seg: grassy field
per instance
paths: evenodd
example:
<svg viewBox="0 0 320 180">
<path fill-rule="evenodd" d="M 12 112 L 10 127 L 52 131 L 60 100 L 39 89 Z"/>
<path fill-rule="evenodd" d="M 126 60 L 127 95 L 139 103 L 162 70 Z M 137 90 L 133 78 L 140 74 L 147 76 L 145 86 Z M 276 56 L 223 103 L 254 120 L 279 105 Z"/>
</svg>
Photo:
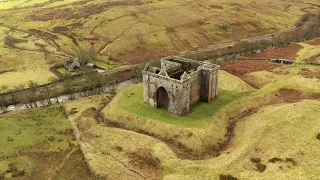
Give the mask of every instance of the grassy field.
<svg viewBox="0 0 320 180">
<path fill-rule="evenodd" d="M 294 87 L 289 84 L 313 84 L 315 88 L 320 88 L 320 84 L 314 84 L 315 78 L 306 78 L 296 72 L 301 68 L 317 69 L 317 66 L 293 66 L 290 73 L 281 77 L 274 82 L 241 98 L 235 99 L 227 104 L 207 120 L 212 125 L 200 126 L 202 116 L 192 114 L 206 109 L 203 114 L 208 113 L 208 108 L 212 109 L 210 104 L 199 104 L 191 114 L 196 123 L 192 126 L 187 126 L 189 116 L 185 122 L 180 122 L 178 117 L 167 116 L 167 112 L 142 106 L 141 85 L 136 85 L 119 91 L 117 95 L 103 111 L 105 119 L 125 124 L 129 127 L 136 127 L 155 134 L 163 133 L 165 137 L 175 137 L 183 144 L 197 149 L 201 146 L 200 140 L 209 144 L 223 137 L 223 133 L 216 130 L 214 126 L 222 127 L 227 124 L 216 123 L 216 121 L 224 121 L 250 107 L 259 107 L 257 112 L 247 116 L 242 117 L 235 127 L 233 138 L 221 152 L 220 156 L 196 161 L 177 156 L 176 152 L 172 146 L 157 136 L 144 134 L 143 131 L 122 129 L 126 126 L 111 127 L 94 119 L 95 111 L 111 98 L 107 95 L 91 97 L 65 104 L 68 113 L 73 111 L 76 106 L 76 113 L 69 114 L 69 119 L 73 122 L 80 135 L 85 157 L 90 159 L 89 165 L 93 171 L 101 176 L 107 176 L 112 178 L 155 179 L 177 180 L 184 179 L 218 179 L 225 174 L 242 179 L 317 179 L 319 175 L 318 158 L 319 154 L 317 150 L 320 146 L 318 121 L 320 104 L 318 100 L 304 100 L 293 103 L 284 102 L 279 100 L 283 94 L 278 94 L 279 88 L 295 88 L 302 92 L 311 93 L 317 93 L 318 89 Z M 220 96 L 232 96 L 228 90 L 220 90 Z M 115 106 L 118 119 L 113 116 Z M 233 76 L 225 75 L 233 80 Z M 273 92 L 279 95 L 274 96 Z M 133 107 L 132 102 L 136 102 Z M 244 93 L 235 93 L 240 95 Z M 188 137 L 191 131 L 192 135 Z M 189 146 L 187 141 L 191 142 Z"/>
<path fill-rule="evenodd" d="M 80 145 L 88 164 L 93 172 L 97 175 L 101 177 L 106 177 L 109 179 L 140 179 L 139 174 L 135 173 L 133 168 L 129 165 L 129 159 L 122 156 L 116 156 L 112 151 L 116 149 L 116 146 L 110 146 L 109 140 L 113 142 L 118 141 L 120 137 L 121 139 L 123 134 L 119 133 L 119 137 L 115 136 L 117 130 L 103 126 L 96 121 L 93 117 L 95 109 L 100 108 L 105 103 L 109 102 L 111 98 L 110 94 L 104 94 L 84 98 L 64 104 L 65 109 L 69 113 L 68 117 L 70 121 L 76 132 Z M 131 139 L 130 134 L 126 138 Z"/>
<path fill-rule="evenodd" d="M 299 43 L 302 47 L 303 45 L 303 49 L 299 51 L 297 61 L 303 63 L 313 63 L 320 64 L 320 46 L 318 45 L 311 45 L 307 43 Z"/>
<path fill-rule="evenodd" d="M 320 155 L 317 150 L 320 145 L 319 140 L 315 137 L 319 132 L 319 128 L 317 123 L 319 114 L 317 110 L 320 106 L 319 101 L 304 101 L 294 104 L 286 104 L 275 106 L 268 106 L 262 109 L 257 113 L 239 122 L 236 128 L 236 136 L 224 153 L 220 157 L 202 161 L 195 161 L 197 162 L 179 160 L 169 153 L 167 153 L 164 146 L 158 145 L 151 147 L 158 158 L 161 159 L 165 175 L 165 179 L 182 179 L 207 178 L 218 179 L 219 174 L 231 175 L 240 179 L 317 179 L 319 176 L 319 161 L 317 157 Z M 265 165 L 266 169 L 262 172 L 259 172 L 257 164 Z"/>
<path fill-rule="evenodd" d="M 118 91 L 115 97 L 105 94 L 83 98 L 58 106 L 13 112 L 0 115 L 0 178 L 33 179 L 96 179 L 90 172 L 95 175 L 110 179 L 162 179 L 169 180 L 218 179 L 225 176 L 232 176 L 241 179 L 314 179 L 320 178 L 319 159 L 320 138 L 319 111 L 320 105 L 319 100 L 320 94 L 319 67 L 307 65 L 280 66 L 260 61 L 239 61 L 228 69 L 237 73 L 232 75 L 225 71 L 220 71 L 219 97 L 210 103 L 197 103 L 192 105 L 190 114 L 183 118 L 171 115 L 164 109 L 157 109 L 144 105 L 142 101 L 142 85 L 138 84 Z M 234 2 L 227 0 L 208 1 L 204 0 L 126 0 L 122 1 L 104 0 L 18 0 L 12 1 L 0 0 L 0 36 L 3 42 L 0 43 L 0 87 L 4 85 L 12 89 L 31 80 L 43 84 L 55 75 L 49 71 L 50 67 L 63 64 L 69 56 L 73 56 L 80 49 L 94 48 L 100 60 L 98 65 L 110 69 L 147 60 L 218 44 L 292 28 L 303 13 L 319 11 L 320 5 L 317 0 L 285 1 L 277 2 L 245 0 Z M 318 60 L 319 50 L 317 42 L 299 44 L 304 48 L 298 53 L 297 62 Z M 13 47 L 8 47 L 4 41 L 9 35 L 17 39 Z M 283 50 L 281 56 L 287 55 L 292 49 Z M 270 56 L 279 55 L 276 49 Z M 247 82 L 258 87 L 253 89 Z M 297 51 L 301 46 L 293 48 Z M 295 52 L 289 55 L 295 57 Z"/>
<path fill-rule="evenodd" d="M 37 52 L 33 52 L 22 50 L 3 48 L 0 47 L 0 54 L 1 58 L 0 63 L 0 87 L 4 85 L 9 87 L 9 89 L 14 89 L 14 87 L 23 84 L 27 84 L 31 80 L 41 84 L 49 82 L 49 78 L 55 76 L 49 69 L 54 63 L 49 62 L 46 60 L 46 56 L 42 53 Z"/>
<path fill-rule="evenodd" d="M 174 1 L 162 0 L 111 1 L 95 0 L 96 1 L 54 0 L 17 0 L 13 1 L 0 1 L 0 36 L 2 41 L 8 34 L 18 40 L 12 47 L 8 48 L 4 43 L 0 43 L 1 52 L 8 52 L 1 53 L 0 68 L 0 85 L 13 86 L 27 83 L 30 79 L 42 84 L 48 82 L 48 78 L 55 75 L 48 70 L 51 66 L 63 64 L 68 56 L 73 56 L 80 49 L 88 49 L 93 46 L 99 58 L 105 62 L 117 65 L 130 64 L 191 50 L 215 44 L 233 41 L 286 29 L 292 28 L 301 15 L 309 11 L 314 12 L 319 10 L 319 4 L 316 0 L 296 2 L 284 1 L 273 3 L 263 0 L 258 2 L 251 0 L 244 0 L 236 3 L 225 0 L 210 2 L 203 0 L 178 0 Z M 25 62 L 33 62 L 29 65 L 25 65 Z M 43 76 L 37 76 L 40 72 Z"/>
<path fill-rule="evenodd" d="M 292 92 L 300 92 L 310 94 L 319 93 L 320 84 L 316 78 L 305 77 L 301 69 L 307 69 L 317 72 L 318 66 L 302 65 L 282 67 L 291 71 L 280 76 L 262 88 L 247 92 L 241 92 L 245 86 L 239 86 L 239 93 L 234 86 L 225 86 L 224 83 L 233 83 L 245 85 L 241 79 L 222 71 L 224 78 L 220 85 L 220 98 L 212 103 L 200 103 L 193 106 L 193 110 L 184 120 L 169 114 L 163 109 L 156 109 L 145 106 L 142 102 L 142 85 L 135 85 L 119 91 L 117 96 L 102 110 L 106 123 L 96 120 L 96 110 L 111 99 L 107 97 L 98 96 L 68 103 L 65 107 L 69 113 L 79 104 L 75 114 L 69 115 L 69 119 L 73 122 L 80 135 L 82 144 L 85 150 L 85 157 L 90 159 L 89 165 L 94 172 L 100 175 L 114 178 L 155 179 L 167 179 L 171 180 L 186 179 L 217 179 L 221 176 L 228 175 L 242 179 L 317 179 L 319 172 L 317 167 L 319 154 L 317 150 L 320 144 L 317 138 L 319 127 L 314 125 L 318 119 L 320 105 L 318 100 L 302 100 L 298 98 L 311 98 L 307 96 L 296 97 Z M 218 142 L 225 137 L 225 129 L 230 118 L 238 119 L 231 141 L 223 149 L 219 157 L 209 157 L 196 161 L 178 151 L 173 142 L 178 142 L 182 145 L 201 152 L 205 148 Z M 294 99 L 294 104 L 286 101 L 289 95 Z M 120 123 L 115 126 L 110 126 L 109 122 Z M 257 110 L 250 114 L 250 108 L 256 108 Z M 285 95 L 282 91 L 283 88 L 287 89 Z M 172 140 L 169 144 L 166 138 Z M 310 97 L 317 99 L 319 96 Z"/>
<path fill-rule="evenodd" d="M 73 76 L 78 74 L 81 72 L 70 72 L 64 67 L 60 68 L 58 68 L 57 71 L 58 71 L 62 74 L 64 75 L 69 73 Z"/>
<path fill-rule="evenodd" d="M 57 106 L 46 108 L 40 108 L 32 110 L 27 110 L 16 112 L 11 112 L 4 115 L 0 115 L 0 128 L 1 126 L 0 137 L 1 146 L 0 151 L 0 179 L 14 177 L 20 179 L 40 179 L 65 178 L 67 179 L 78 178 L 82 176 L 90 178 L 90 173 L 86 164 L 83 160 L 83 156 L 74 137 L 72 128 L 64 113 L 64 109 Z M 64 171 L 67 169 L 71 170 L 68 172 Z M 73 165 L 78 165 L 75 169 Z"/>
<path fill-rule="evenodd" d="M 273 82 L 278 78 L 282 76 L 268 71 L 256 71 L 258 72 L 254 72 L 246 74 L 244 78 L 249 82 L 255 86 L 256 87 L 261 88 L 267 85 L 272 83 Z"/>
<path fill-rule="evenodd" d="M 221 70 L 219 72 L 219 81 L 222 82 L 218 84 L 219 88 L 229 90 L 227 91 L 245 92 L 249 92 L 254 90 L 252 87 L 238 77 L 231 74 L 225 71 Z"/>
<path fill-rule="evenodd" d="M 171 138 L 181 143 L 187 147 L 195 149 L 198 151 L 204 151 L 217 143 L 222 143 L 231 120 L 235 118 L 243 116 L 242 114 L 248 114 L 255 109 L 259 108 L 268 104 L 277 103 L 277 98 L 273 95 L 281 88 L 297 73 L 298 66 L 293 68 L 289 74 L 277 79 L 275 82 L 261 89 L 247 93 L 240 93 L 235 91 L 221 90 L 217 99 L 211 103 L 197 103 L 191 107 L 191 113 L 183 118 L 171 115 L 164 109 L 155 109 L 143 104 L 142 99 L 142 85 L 133 86 L 120 92 L 108 105 L 103 111 L 103 115 L 108 121 L 120 123 L 126 129 L 145 132 L 151 132 L 162 139 Z M 226 81 L 219 80 L 220 87 L 226 83 L 236 80 L 235 83 L 244 83 L 240 78 L 235 78 L 231 75 L 227 75 L 231 79 Z M 187 134 L 192 134 L 191 139 Z M 230 89 L 235 89 L 231 85 Z"/>
<path fill-rule="evenodd" d="M 120 92 L 118 96 L 115 98 L 114 103 L 108 109 L 108 114 L 120 115 L 126 112 L 128 117 L 132 112 L 132 116 L 137 116 L 143 118 L 155 120 L 159 120 L 162 122 L 191 128 L 202 127 L 202 128 L 207 126 L 206 120 L 211 117 L 217 112 L 221 109 L 227 104 L 244 95 L 243 93 L 240 93 L 219 89 L 219 96 L 215 100 L 210 103 L 197 102 L 190 107 L 190 114 L 182 117 L 175 116 L 171 114 L 165 109 L 159 109 L 153 108 L 143 103 L 143 88 L 142 83 L 138 85 L 132 86 Z"/>
</svg>

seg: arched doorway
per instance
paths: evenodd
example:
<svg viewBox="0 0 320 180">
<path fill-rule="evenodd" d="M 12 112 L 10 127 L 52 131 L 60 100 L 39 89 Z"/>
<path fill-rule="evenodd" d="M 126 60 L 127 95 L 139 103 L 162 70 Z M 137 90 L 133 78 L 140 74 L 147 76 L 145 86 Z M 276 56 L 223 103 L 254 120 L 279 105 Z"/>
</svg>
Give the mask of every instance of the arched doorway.
<svg viewBox="0 0 320 180">
<path fill-rule="evenodd" d="M 169 99 L 168 94 L 165 88 L 164 87 L 160 87 L 159 89 L 158 87 L 157 94 L 156 92 L 157 96 L 156 98 L 157 104 L 157 108 L 168 108 L 169 103 Z"/>
</svg>

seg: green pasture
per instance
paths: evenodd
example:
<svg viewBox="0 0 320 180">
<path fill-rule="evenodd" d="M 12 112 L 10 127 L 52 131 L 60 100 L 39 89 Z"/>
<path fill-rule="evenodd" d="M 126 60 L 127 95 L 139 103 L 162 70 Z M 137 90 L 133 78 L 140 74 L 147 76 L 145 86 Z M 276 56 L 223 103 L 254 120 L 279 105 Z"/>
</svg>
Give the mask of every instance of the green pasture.
<svg viewBox="0 0 320 180">
<path fill-rule="evenodd" d="M 180 117 L 170 114 L 167 109 L 162 108 L 160 109 L 154 108 L 144 104 L 143 101 L 143 87 L 140 83 L 140 85 L 135 85 L 120 91 L 114 101 L 113 107 L 118 110 L 121 116 L 121 111 L 125 111 L 144 118 L 158 120 L 167 123 L 189 127 L 195 126 L 196 124 L 200 125 L 202 121 L 205 121 L 212 116 L 226 105 L 231 102 L 245 95 L 242 93 L 230 91 L 219 89 L 219 96 L 211 102 L 209 103 L 202 102 L 200 101 L 192 105 L 191 105 L 189 114 L 183 117 Z"/>
</svg>

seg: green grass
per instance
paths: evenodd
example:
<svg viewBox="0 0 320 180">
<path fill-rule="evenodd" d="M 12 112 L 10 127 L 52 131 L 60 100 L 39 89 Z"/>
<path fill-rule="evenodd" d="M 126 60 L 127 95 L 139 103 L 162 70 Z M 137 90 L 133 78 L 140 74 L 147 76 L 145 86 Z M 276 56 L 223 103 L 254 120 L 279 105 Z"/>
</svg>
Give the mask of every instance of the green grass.
<svg viewBox="0 0 320 180">
<path fill-rule="evenodd" d="M 299 43 L 303 48 L 298 53 L 299 56 L 298 57 L 296 61 L 300 63 L 315 63 L 319 64 L 320 62 L 319 56 L 320 52 L 320 46 L 316 46 L 310 45 L 306 43 Z"/>
<path fill-rule="evenodd" d="M 0 125 L 1 129 L 0 134 L 0 142 L 1 146 L 0 151 L 0 157 L 8 157 L 0 159 L 0 180 L 2 175 L 9 178 L 11 174 L 6 172 L 10 163 L 16 164 L 19 170 L 24 170 L 27 176 L 32 174 L 32 172 L 39 171 L 39 168 L 42 168 L 43 164 L 36 162 L 41 162 L 45 160 L 38 161 L 37 158 L 41 158 L 45 154 L 53 153 L 53 158 L 57 159 L 62 158 L 64 153 L 70 151 L 69 143 L 74 143 L 73 141 L 72 130 L 70 134 L 71 126 L 63 111 L 60 107 L 56 106 L 55 107 L 43 108 L 13 112 L 7 113 L 9 114 L 0 115 Z M 53 139 L 49 138 L 53 136 Z M 36 158 L 34 159 L 34 154 Z"/>
<path fill-rule="evenodd" d="M 56 69 L 62 74 L 64 75 L 68 73 L 71 73 L 72 76 L 80 74 L 80 72 L 70 72 L 66 70 L 67 69 L 63 67 L 61 68 Z"/>
<path fill-rule="evenodd" d="M 168 123 L 185 124 L 176 117 L 169 115 L 165 109 L 155 109 L 142 104 L 142 92 L 141 85 L 130 87 L 121 91 L 106 109 L 105 117 L 125 124 L 130 127 L 144 127 L 143 130 L 171 138 L 177 137 L 183 144 L 195 149 L 207 143 L 218 142 L 217 139 L 226 137 L 219 134 L 221 130 L 226 128 L 222 122 L 252 107 L 258 107 L 258 112 L 238 121 L 235 130 L 235 134 L 229 144 L 222 152 L 220 156 L 201 161 L 181 160 L 167 146 L 160 143 L 158 139 L 151 140 L 147 137 L 138 133 L 132 133 L 126 130 L 122 131 L 115 128 L 103 129 L 96 135 L 103 134 L 108 144 L 105 148 L 120 146 L 128 153 L 135 148 L 147 148 L 152 149 L 155 156 L 160 160 L 163 179 L 218 179 L 220 174 L 229 174 L 240 179 L 317 179 L 319 175 L 319 141 L 315 136 L 320 133 L 318 122 L 320 102 L 316 100 L 305 100 L 294 103 L 269 104 L 278 97 L 271 94 L 283 87 L 287 87 L 297 76 L 301 65 L 294 63 L 289 74 L 282 76 L 265 87 L 250 94 L 239 98 L 234 101 L 225 98 L 224 94 L 230 98 L 229 91 L 220 91 L 219 98 L 213 102 L 214 106 L 204 103 L 196 104 L 190 115 L 185 117 L 186 124 L 191 120 L 197 124 L 201 124 L 200 119 L 208 119 L 213 128 L 207 124 L 206 129 L 193 128 L 183 128 L 186 132 L 181 131 L 182 126 L 171 128 Z M 261 163 L 267 166 L 265 172 L 257 172 L 255 164 L 251 162 L 250 158 L 261 158 Z M 292 89 L 301 86 L 305 86 L 310 83 L 306 77 L 294 83 Z M 211 118 L 205 118 L 211 111 L 211 107 L 216 107 L 218 112 Z M 126 160 L 126 153 L 114 151 L 121 158 Z M 284 161 L 272 163 L 268 160 L 277 157 Z M 185 137 L 189 129 L 193 131 L 192 138 Z M 295 160 L 296 164 L 285 162 L 286 158 Z M 115 112 L 118 118 L 115 118 L 108 108 Z M 140 119 L 149 119 L 139 124 Z M 200 146 L 198 141 L 204 141 Z M 304 93 L 308 91 L 301 89 Z M 147 126 L 144 124 L 152 124 Z"/>
<path fill-rule="evenodd" d="M 14 152 L 22 147 L 29 147 L 34 145 L 46 139 L 45 137 L 54 136 L 58 139 L 63 138 L 61 139 L 71 138 L 64 135 L 56 134 L 61 130 L 71 128 L 69 123 L 62 111 L 57 107 L 52 108 L 48 108 L 46 109 L 42 108 L 16 113 L 10 113 L 7 115 L 0 116 L 0 124 L 1 128 L 0 135 L 0 142 L 3 146 L 0 150 L 0 154 L 5 154 Z M 54 142 L 52 142 L 47 150 L 55 151 L 62 147 L 67 142 L 61 143 Z M 9 137 L 13 139 L 13 142 L 8 141 Z M 39 151 L 39 148 L 35 149 Z"/>
<path fill-rule="evenodd" d="M 138 116 L 145 117 L 143 118 L 158 120 L 163 122 L 177 125 L 190 126 L 194 126 L 199 123 L 198 122 L 206 120 L 211 117 L 217 112 L 221 109 L 227 104 L 244 95 L 243 93 L 228 91 L 220 89 L 218 97 L 211 102 L 210 103 L 206 103 L 199 101 L 195 104 L 191 105 L 189 114 L 183 117 L 176 116 L 169 113 L 167 109 L 162 108 L 160 109 L 151 107 L 143 103 L 143 85 L 135 85 L 137 86 L 132 86 L 120 92 L 118 96 L 119 96 L 116 106 L 121 109 L 132 113 Z M 130 94 L 134 93 L 134 95 Z"/>
<path fill-rule="evenodd" d="M 106 71 L 116 69 L 118 66 L 119 68 L 119 65 L 106 63 L 107 62 L 97 61 L 96 61 L 91 62 L 101 68 L 105 69 Z"/>
</svg>

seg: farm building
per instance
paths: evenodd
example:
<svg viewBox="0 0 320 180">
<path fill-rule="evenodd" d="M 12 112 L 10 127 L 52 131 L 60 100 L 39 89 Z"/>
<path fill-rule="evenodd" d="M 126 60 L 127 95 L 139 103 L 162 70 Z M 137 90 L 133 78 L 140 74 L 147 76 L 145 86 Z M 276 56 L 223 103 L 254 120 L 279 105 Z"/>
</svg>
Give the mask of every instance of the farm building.
<svg viewBox="0 0 320 180">
<path fill-rule="evenodd" d="M 67 70 L 71 72 L 75 71 L 79 71 L 80 69 L 80 65 L 79 61 L 75 58 L 69 58 L 65 64 L 64 65 L 66 69 L 67 67 Z"/>
<path fill-rule="evenodd" d="M 271 59 L 271 61 L 275 63 L 287 64 L 291 64 L 294 63 L 290 60 L 286 59 L 278 59 L 274 58 L 276 59 Z"/>
</svg>

